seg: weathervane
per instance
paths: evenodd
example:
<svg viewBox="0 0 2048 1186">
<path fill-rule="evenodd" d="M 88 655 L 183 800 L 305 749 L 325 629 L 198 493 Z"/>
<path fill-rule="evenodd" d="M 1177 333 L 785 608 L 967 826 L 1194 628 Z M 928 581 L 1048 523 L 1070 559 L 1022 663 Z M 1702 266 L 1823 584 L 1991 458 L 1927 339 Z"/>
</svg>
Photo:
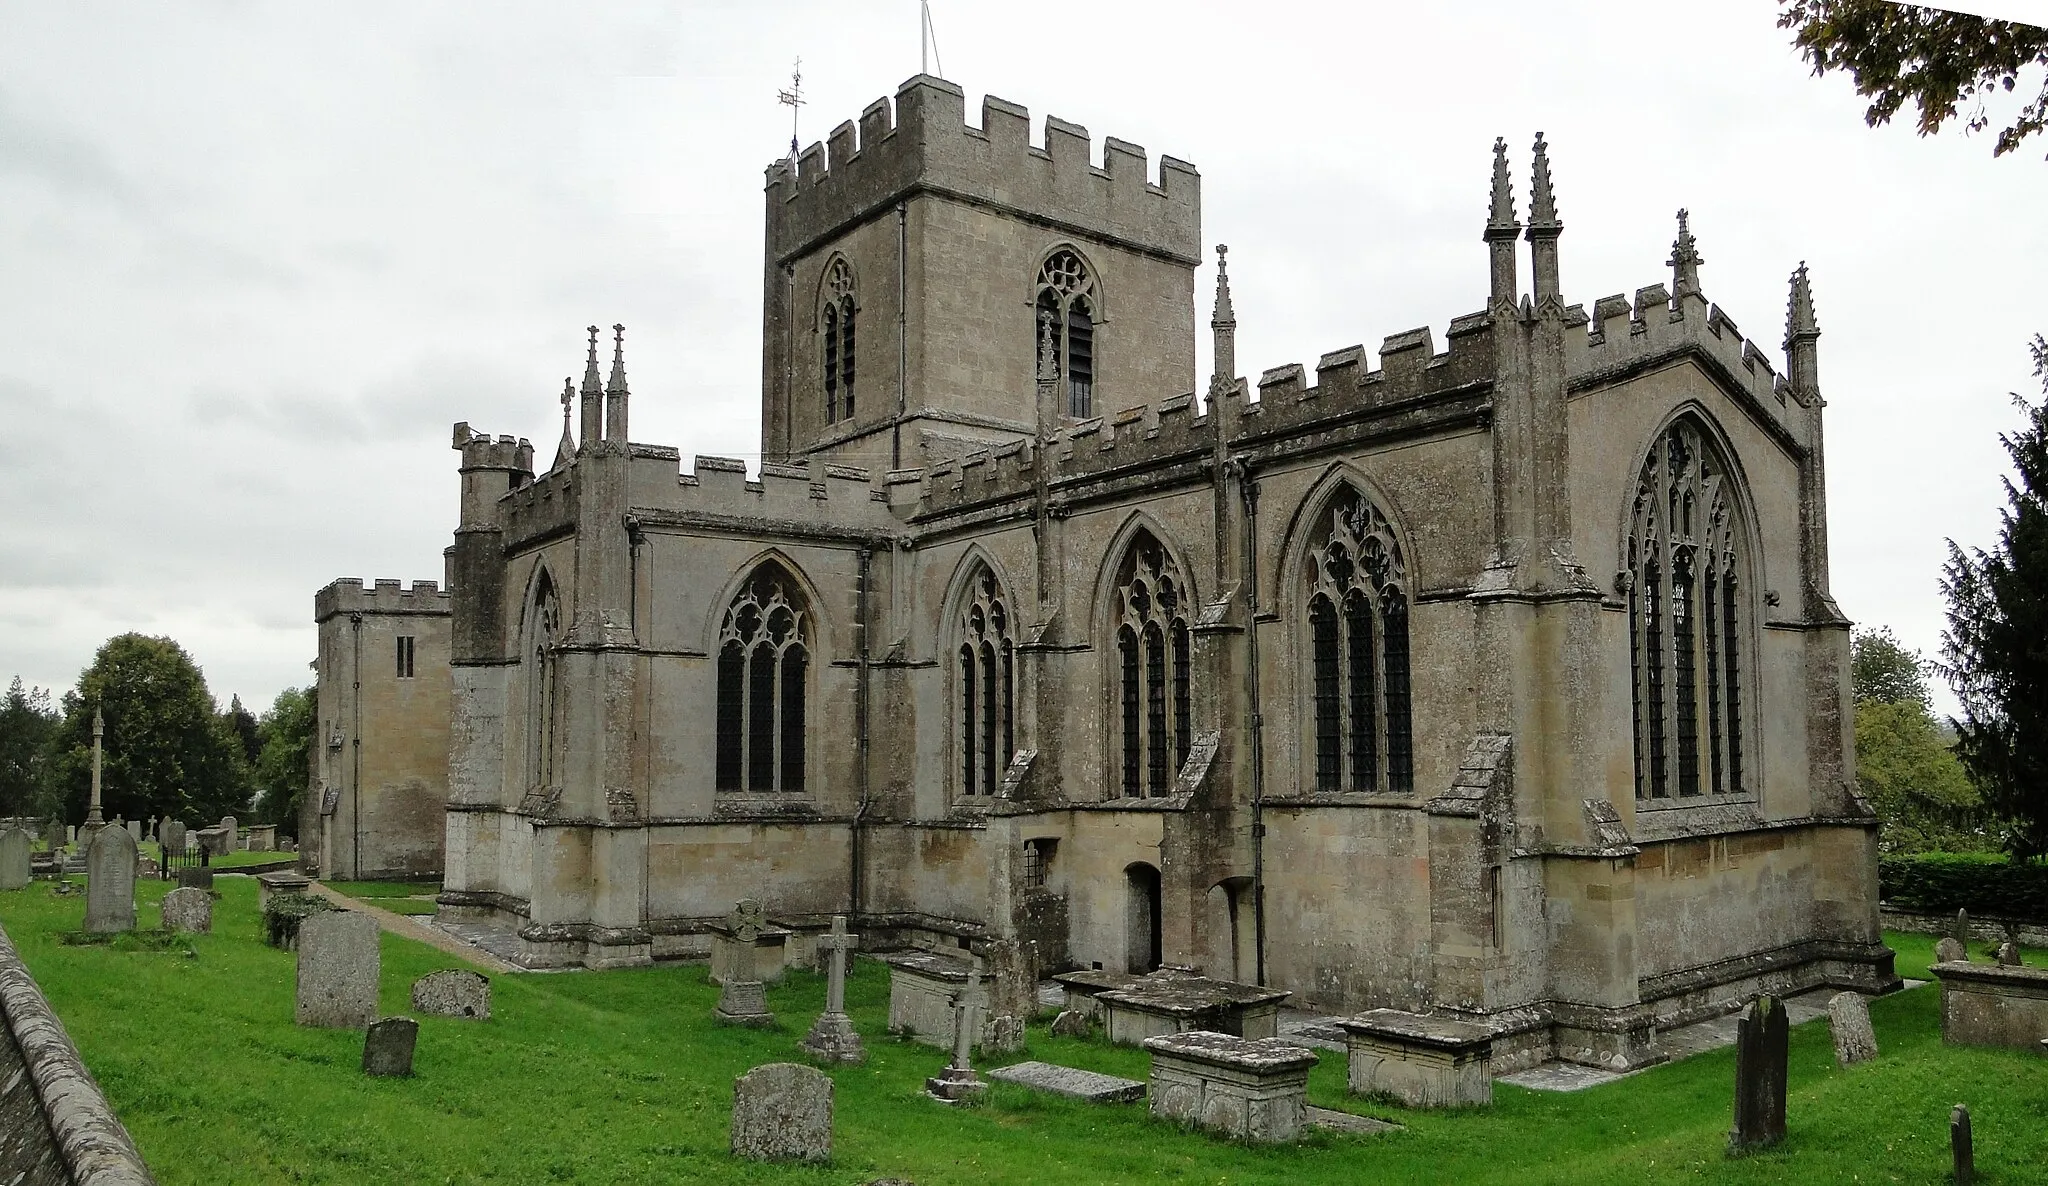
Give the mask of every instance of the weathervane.
<svg viewBox="0 0 2048 1186">
<path fill-rule="evenodd" d="M 790 157 L 793 161 L 798 156 L 798 109 L 805 103 L 801 89 L 801 56 L 795 59 L 790 88 L 778 91 L 778 102 L 791 108 L 792 114 L 792 134 L 790 144 Z"/>
</svg>

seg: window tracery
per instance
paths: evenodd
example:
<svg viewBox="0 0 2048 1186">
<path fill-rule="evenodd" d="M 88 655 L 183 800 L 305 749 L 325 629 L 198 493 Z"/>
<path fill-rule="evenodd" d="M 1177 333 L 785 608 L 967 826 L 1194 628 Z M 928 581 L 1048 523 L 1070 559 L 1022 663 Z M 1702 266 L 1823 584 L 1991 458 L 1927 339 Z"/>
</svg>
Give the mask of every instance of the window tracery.
<svg viewBox="0 0 2048 1186">
<path fill-rule="evenodd" d="M 1629 622 L 1636 793 L 1640 800 L 1678 799 L 1744 792 L 1743 715 L 1743 650 L 1750 634 L 1743 609 L 1748 561 L 1745 539 L 1736 516 L 1732 472 L 1700 425 L 1688 417 L 1676 421 L 1661 435 L 1642 465 L 1634 494 L 1623 576 Z"/>
<path fill-rule="evenodd" d="M 1187 757 L 1192 743 L 1188 586 L 1171 556 L 1149 531 L 1141 529 L 1129 543 L 1119 566 L 1113 598 L 1113 630 L 1116 649 L 1115 700 L 1121 731 L 1120 794 L 1125 797 L 1166 796 Z"/>
<path fill-rule="evenodd" d="M 735 596 L 722 621 L 717 666 L 716 789 L 760 793 L 795 793 L 805 790 L 807 681 L 810 644 L 809 614 L 793 579 L 779 564 L 769 560 L 758 567 Z"/>
<path fill-rule="evenodd" d="M 1098 307 L 1095 280 L 1086 265 L 1075 251 L 1062 248 L 1044 261 L 1037 279 L 1035 350 L 1041 378 L 1063 379 L 1067 396 L 1066 415 L 1084 419 L 1092 415 L 1095 362 L 1094 336 Z"/>
<path fill-rule="evenodd" d="M 855 409 L 854 392 L 856 373 L 856 319 L 855 286 L 850 264 L 843 256 L 835 256 L 827 267 L 822 288 L 823 298 L 820 325 L 826 420 L 828 424 L 852 417 Z"/>
<path fill-rule="evenodd" d="M 538 788 L 551 787 L 556 781 L 556 732 L 559 673 L 558 645 L 562 627 L 560 602 L 550 574 L 543 570 L 536 583 L 534 598 L 528 617 L 528 643 L 525 650 L 528 661 L 527 724 L 529 785 Z"/>
<path fill-rule="evenodd" d="M 1306 563 L 1314 785 L 1318 792 L 1348 791 L 1406 793 L 1413 791 L 1412 729 L 1405 559 L 1386 516 L 1357 490 L 1346 485 L 1332 501 L 1326 517 L 1311 539 Z"/>
<path fill-rule="evenodd" d="M 1012 616 L 993 573 L 983 564 L 973 582 L 973 593 L 959 618 L 959 753 L 962 793 L 967 796 L 994 796 L 1015 750 L 1015 649 L 1011 633 Z"/>
</svg>

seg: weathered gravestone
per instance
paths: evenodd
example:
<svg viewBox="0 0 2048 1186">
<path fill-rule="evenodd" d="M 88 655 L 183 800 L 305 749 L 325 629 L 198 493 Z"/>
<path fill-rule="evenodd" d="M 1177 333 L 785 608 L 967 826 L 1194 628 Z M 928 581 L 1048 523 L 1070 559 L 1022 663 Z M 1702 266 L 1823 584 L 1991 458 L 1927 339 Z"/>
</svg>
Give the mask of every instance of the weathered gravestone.
<svg viewBox="0 0 2048 1186">
<path fill-rule="evenodd" d="M 724 1024 L 763 1028 L 773 1025 L 775 1019 L 766 1004 L 764 987 L 755 970 L 754 943 L 765 924 L 764 909 L 758 901 L 745 899 L 738 902 L 726 923 L 734 939 L 732 964 L 727 974 L 715 1012 L 716 1020 Z"/>
<path fill-rule="evenodd" d="M 731 1139 L 732 1155 L 752 1160 L 825 1162 L 831 1160 L 834 1082 L 820 1070 L 794 1063 L 773 1063 L 758 1067 L 735 1079 Z"/>
<path fill-rule="evenodd" d="M 1068 1009 L 1058 1012 L 1051 1024 L 1050 1029 L 1051 1035 L 1085 1038 L 1089 1036 L 1092 1028 L 1090 1018 L 1080 1010 Z"/>
<path fill-rule="evenodd" d="M 988 1085 L 971 1065 L 972 1048 L 990 999 L 983 982 L 982 957 L 972 956 L 971 971 L 964 986 L 954 997 L 955 1034 L 952 1061 L 940 1074 L 926 1080 L 926 1093 L 933 1098 L 948 1103 L 970 1102 L 981 1097 Z"/>
<path fill-rule="evenodd" d="M 980 1045 L 985 1053 L 1013 1053 L 1025 1048 L 1026 1026 L 1023 1018 L 1012 1015 L 997 1015 L 988 1018 L 981 1028 Z"/>
<path fill-rule="evenodd" d="M 1828 1005 L 1830 1024 L 1838 1064 L 1845 1066 L 1874 1058 L 1878 1052 L 1866 998 L 1858 992 L 1841 992 L 1831 998 Z"/>
<path fill-rule="evenodd" d="M 223 816 L 218 826 L 224 836 L 225 852 L 234 852 L 240 847 L 239 825 L 235 816 L 227 815 Z"/>
<path fill-rule="evenodd" d="M 1966 946 L 1971 936 L 1969 916 L 1966 909 L 1959 909 L 1951 929 L 1950 936 Z"/>
<path fill-rule="evenodd" d="M 163 928 L 168 931 L 188 933 L 210 933 L 212 921 L 212 896 L 206 889 L 186 887 L 174 890 L 164 896 L 161 905 Z"/>
<path fill-rule="evenodd" d="M 1936 944 L 1935 959 L 1936 963 L 1949 962 L 1968 962 L 1967 947 L 1960 941 L 1952 937 L 1945 937 Z"/>
<path fill-rule="evenodd" d="M 1754 999 L 1737 1024 L 1734 1124 L 1729 1137 L 1729 1153 L 1740 1155 L 1781 1144 L 1785 1137 L 1788 1040 L 1787 1015 L 1780 1001 L 1767 994 Z"/>
<path fill-rule="evenodd" d="M 297 932 L 296 1022 L 301 1025 L 331 1028 L 363 1028 L 375 1020 L 380 970 L 379 934 L 377 924 L 364 913 L 329 909 L 304 918 Z"/>
<path fill-rule="evenodd" d="M 27 887 L 32 879 L 30 839 L 25 831 L 17 827 L 12 827 L 0 833 L 0 890 L 15 890 Z"/>
<path fill-rule="evenodd" d="M 86 858 L 88 884 L 84 929 L 91 933 L 134 931 L 136 917 L 134 900 L 138 845 L 123 828 L 105 827 L 97 830 L 88 847 Z"/>
<path fill-rule="evenodd" d="M 126 821 L 125 829 L 133 840 L 139 844 L 143 837 L 142 822 L 138 821 Z"/>
<path fill-rule="evenodd" d="M 162 826 L 160 840 L 165 854 L 182 853 L 186 852 L 186 828 L 183 823 L 174 819 L 167 819 Z"/>
<path fill-rule="evenodd" d="M 844 989 L 848 952 L 857 945 L 858 937 L 847 932 L 845 916 L 834 915 L 830 931 L 815 940 L 816 946 L 829 954 L 826 1010 L 819 1016 L 801 1045 L 807 1053 L 823 1061 L 839 1063 L 861 1063 L 866 1056 L 860 1039 L 844 1009 Z"/>
<path fill-rule="evenodd" d="M 412 983 L 411 998 L 414 1010 L 432 1015 L 483 1020 L 491 1017 L 491 990 L 489 978 L 475 972 L 461 969 L 449 969 L 427 974 Z"/>
<path fill-rule="evenodd" d="M 2022 966 L 2022 961 L 2017 943 L 2010 938 L 2001 943 L 1997 950 L 1997 963 L 2002 966 Z"/>
<path fill-rule="evenodd" d="M 1974 1180 L 1974 1151 L 1970 1116 L 1966 1106 L 1957 1103 L 1952 1109 L 1950 1127 L 1951 1145 L 1953 1164 L 1953 1179 L 1957 1186 L 1971 1186 Z"/>
<path fill-rule="evenodd" d="M 367 1029 L 361 1067 L 362 1073 L 374 1077 L 410 1077 L 413 1073 L 413 1063 L 419 1024 L 409 1017 L 390 1017 L 373 1022 Z"/>
</svg>

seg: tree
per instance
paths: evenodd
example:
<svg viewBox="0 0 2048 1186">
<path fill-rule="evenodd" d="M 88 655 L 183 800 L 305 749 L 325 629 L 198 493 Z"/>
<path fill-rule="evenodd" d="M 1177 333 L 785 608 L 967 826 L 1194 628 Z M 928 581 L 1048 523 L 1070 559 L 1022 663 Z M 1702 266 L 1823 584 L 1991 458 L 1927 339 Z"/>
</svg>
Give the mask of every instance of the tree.
<svg viewBox="0 0 2048 1186">
<path fill-rule="evenodd" d="M 0 816 L 28 814 L 43 802 L 46 771 L 45 751 L 59 719 L 47 688 L 26 689 L 17 674 L 0 703 Z"/>
<path fill-rule="evenodd" d="M 1859 703 L 1916 703 L 1925 708 L 1932 704 L 1924 672 L 1926 665 L 1918 653 L 1903 647 L 1888 626 L 1873 630 L 1859 630 L 1853 635 L 1851 673 L 1855 699 Z"/>
<path fill-rule="evenodd" d="M 257 718 L 245 709 L 238 695 L 232 695 L 230 706 L 223 714 L 223 723 L 237 742 L 246 764 L 253 768 L 259 757 L 262 745 Z"/>
<path fill-rule="evenodd" d="M 105 722 L 102 808 L 106 819 L 171 815 L 196 823 L 247 809 L 250 778 L 236 738 L 224 724 L 197 665 L 174 640 L 131 633 L 116 636 L 102 646 L 74 689 L 63 697 L 63 719 L 51 744 L 53 805 L 74 823 L 85 818 L 89 798 L 93 711 L 98 706 Z"/>
<path fill-rule="evenodd" d="M 260 795 L 256 814 L 262 822 L 276 824 L 281 834 L 297 838 L 300 806 L 310 778 L 310 753 L 316 737 L 317 696 L 315 687 L 282 690 L 257 725 L 261 750 L 254 768 Z"/>
<path fill-rule="evenodd" d="M 2008 506 L 2001 511 L 2001 530 L 1994 548 L 1964 550 L 1951 539 L 1941 587 L 1949 603 L 1940 672 L 1955 690 L 1964 716 L 1957 723 L 1957 753 L 1992 809 L 2008 822 L 2007 848 L 2017 860 L 2048 854 L 2048 399 L 2037 407 L 2015 394 L 2026 426 L 1999 437 L 2018 474 L 2004 480 Z M 2037 335 L 2031 346 L 2036 376 L 2048 394 L 2048 341 Z"/>
<path fill-rule="evenodd" d="M 2021 76 L 2048 65 L 2048 29 L 1931 8 L 1869 0 L 1781 0 L 1778 27 L 1796 30 L 1793 41 L 1818 77 L 1837 70 L 1850 72 L 1858 93 L 1871 100 L 1864 117 L 1870 127 L 1885 125 L 1910 100 L 1918 107 L 1918 134 L 1928 137 L 1957 116 L 1961 104 L 1974 104 L 1963 125 L 1971 133 L 1992 125 L 1985 99 L 2015 92 Z M 2038 96 L 2026 104 L 1999 133 L 1992 153 L 1997 157 L 2017 148 L 2022 140 L 2048 127 L 2048 81 Z"/>
</svg>

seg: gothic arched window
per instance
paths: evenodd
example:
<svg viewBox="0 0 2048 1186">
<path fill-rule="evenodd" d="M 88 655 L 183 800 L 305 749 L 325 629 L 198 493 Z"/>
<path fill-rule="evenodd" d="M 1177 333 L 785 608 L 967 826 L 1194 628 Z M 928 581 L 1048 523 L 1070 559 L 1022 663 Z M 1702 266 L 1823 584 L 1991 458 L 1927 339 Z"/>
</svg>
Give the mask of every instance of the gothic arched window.
<svg viewBox="0 0 2048 1186">
<path fill-rule="evenodd" d="M 1047 257 L 1037 278 L 1035 349 L 1041 379 L 1064 377 L 1067 396 L 1066 415 L 1076 418 L 1091 417 L 1095 366 L 1094 333 L 1098 312 L 1095 280 L 1078 254 L 1070 249 L 1062 249 Z"/>
<path fill-rule="evenodd" d="M 983 564 L 974 580 L 971 595 L 958 622 L 960 643 L 957 653 L 959 688 L 959 754 L 963 795 L 994 796 L 1014 751 L 1015 652 L 1011 614 L 993 573 Z"/>
<path fill-rule="evenodd" d="M 1310 540 L 1306 566 L 1314 784 L 1318 792 L 1345 791 L 1407 793 L 1414 790 L 1406 580 L 1402 550 L 1385 515 L 1356 489 L 1346 486 L 1338 493 Z"/>
<path fill-rule="evenodd" d="M 857 309 L 854 297 L 854 280 L 850 266 L 844 256 L 835 256 L 827 268 L 823 281 L 820 326 L 826 421 L 830 423 L 853 416 L 856 351 L 855 326 Z"/>
<path fill-rule="evenodd" d="M 1749 627 L 1746 617 L 1748 554 L 1735 508 L 1732 471 L 1697 422 L 1683 417 L 1661 434 L 1641 468 L 1633 500 L 1624 578 L 1629 618 L 1636 795 L 1652 800 L 1744 791 L 1743 678 Z"/>
<path fill-rule="evenodd" d="M 1121 727 L 1120 794 L 1126 797 L 1167 796 L 1192 744 L 1190 690 L 1189 589 L 1172 557 L 1150 532 L 1140 529 L 1128 545 L 1118 568 L 1112 606 L 1116 662 L 1113 681 L 1115 708 Z"/>
<path fill-rule="evenodd" d="M 551 787 L 556 781 L 556 735 L 559 687 L 559 662 L 557 646 L 561 637 L 561 604 L 550 575 L 543 569 L 539 576 L 527 618 L 527 641 L 522 649 L 528 665 L 527 704 L 528 786 L 540 788 Z"/>
<path fill-rule="evenodd" d="M 804 791 L 805 783 L 807 679 L 811 629 L 807 610 L 793 578 L 777 563 L 767 560 L 746 580 L 723 617 L 717 662 L 716 789 L 762 793 Z"/>
</svg>

